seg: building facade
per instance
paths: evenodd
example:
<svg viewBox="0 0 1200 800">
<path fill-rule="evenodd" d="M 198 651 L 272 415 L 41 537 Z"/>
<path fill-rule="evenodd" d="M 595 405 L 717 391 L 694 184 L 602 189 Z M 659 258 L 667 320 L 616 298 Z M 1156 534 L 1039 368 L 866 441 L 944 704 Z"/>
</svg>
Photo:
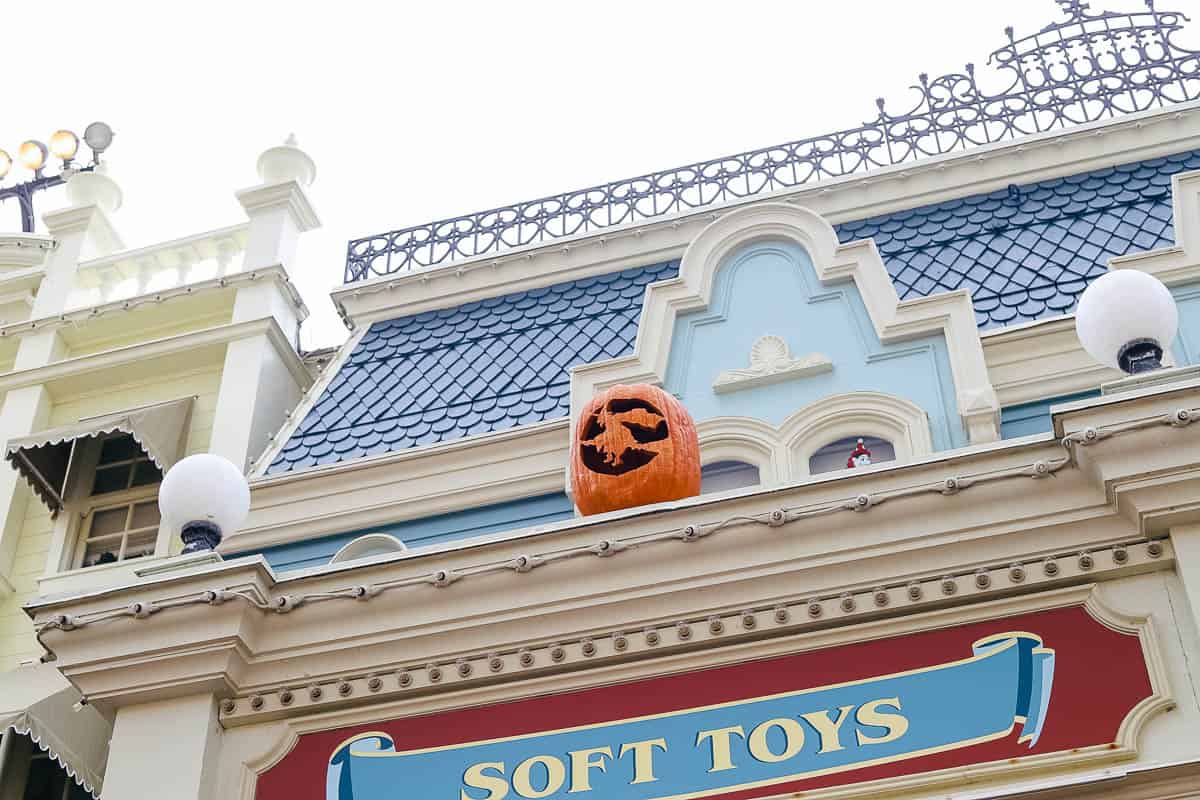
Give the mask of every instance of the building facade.
<svg viewBox="0 0 1200 800">
<path fill-rule="evenodd" d="M 67 183 L 68 206 L 44 215 L 46 233 L 0 235 L 0 281 L 3 303 L 0 427 L 4 430 L 9 468 L 0 477 L 0 672 L 0 725 L 20 732 L 0 740 L 0 797 L 50 798 L 69 784 L 99 794 L 112 722 L 93 710 L 70 711 L 78 696 L 50 664 L 38 664 L 44 652 L 21 604 L 36 597 L 133 582 L 178 559 L 180 538 L 161 524 L 156 495 L 163 474 L 188 453 L 213 452 L 246 466 L 263 451 L 271 432 L 312 382 L 312 374 L 298 352 L 298 329 L 308 312 L 286 274 L 299 233 L 318 224 L 303 191 L 312 178 L 312 165 L 297 147 L 286 145 L 266 151 L 258 163 L 262 183 L 237 193 L 248 218 L 224 228 L 138 249 L 126 249 L 116 227 L 121 190 L 104 169 L 79 173 Z M 84 742 L 70 732 L 87 732 Z"/>
<path fill-rule="evenodd" d="M 211 357 L 209 416 L 171 404 L 194 390 L 160 373 L 90 405 L 72 399 L 58 359 L 15 363 L 0 419 L 9 438 L 13 564 L 13 650 L 109 730 L 106 756 L 85 788 L 105 797 L 364 800 L 396 796 L 497 800 L 508 798 L 1041 797 L 1200 797 L 1200 454 L 1200 56 L 1182 46 L 1185 18 L 1156 8 L 1114 14 L 1063 1 L 1058 20 L 992 54 L 997 76 L 922 76 L 922 106 L 846 131 L 350 242 L 345 286 L 332 293 L 351 335 L 310 384 L 289 339 L 255 327 L 251 345 L 211 333 L 265 319 L 290 332 L 304 315 L 284 273 L 299 232 L 317 223 L 305 198 L 312 163 L 293 145 L 263 154 L 262 185 L 244 193 L 243 271 L 207 290 L 232 304 L 188 351 L 163 346 L 190 331 L 158 333 L 140 345 L 194 372 Z M 152 550 L 137 558 L 138 527 L 92 537 L 92 500 L 104 470 L 170 469 L 153 451 L 167 429 L 179 438 L 175 453 L 213 451 L 247 469 L 251 514 L 211 552 L 177 556 L 176 531 L 158 523 Z M 1082 350 L 1072 311 L 1089 283 L 1121 269 L 1153 275 L 1170 289 L 1179 324 L 1159 369 L 1128 376 Z M 576 466 L 619 482 L 678 461 L 694 426 L 700 493 L 586 515 Z M 134 437 L 133 455 L 104 454 L 113 432 Z M 20 350 L 55 333 L 23 322 Z M 115 270 L 149 255 L 101 255 Z M 73 252 L 51 227 L 52 258 Z M 153 330 L 127 313 L 126 337 Z M 54 694 L 27 688 L 31 711 Z M 74 441 L 63 468 L 50 449 Z M 37 352 L 71 346 L 65 331 Z M 163 404 L 192 427 L 164 421 Z M 184 304 L 207 296 L 186 283 Z M 117 414 L 125 427 L 87 421 Z"/>
</svg>

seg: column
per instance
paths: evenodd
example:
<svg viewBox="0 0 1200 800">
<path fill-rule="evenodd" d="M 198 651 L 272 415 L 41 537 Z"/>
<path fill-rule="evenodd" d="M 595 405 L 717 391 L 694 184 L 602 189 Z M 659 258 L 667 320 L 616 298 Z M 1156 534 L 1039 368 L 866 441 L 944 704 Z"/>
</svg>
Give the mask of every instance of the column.
<svg viewBox="0 0 1200 800">
<path fill-rule="evenodd" d="M 267 334 L 232 342 L 227 349 L 218 398 L 210 452 L 220 454 L 245 469 L 265 448 L 271 434 L 277 431 L 303 392 Z M 236 193 L 250 220 L 242 271 L 278 266 L 286 268 L 294 261 L 299 235 L 320 225 L 304 190 L 315 177 L 315 165 L 290 136 L 286 144 L 266 150 L 257 161 L 261 184 Z M 274 320 L 293 348 L 298 348 L 299 325 L 307 310 L 298 307 L 277 282 L 264 280 L 238 288 L 232 322 L 237 323 L 269 318 Z"/>
<path fill-rule="evenodd" d="M 101 800 L 127 800 L 152 796 L 156 800 L 210 800 L 213 796 L 222 731 L 219 724 L 217 699 L 211 694 L 198 694 L 122 707 L 116 712 Z"/>
<path fill-rule="evenodd" d="M 1170 536 L 1176 559 L 1176 570 L 1184 589 L 1192 619 L 1196 625 L 1200 625 L 1200 522 L 1171 527 Z"/>
<path fill-rule="evenodd" d="M 44 274 L 31 310 L 32 319 L 54 316 L 64 311 L 74 285 L 78 264 L 86 247 L 100 251 L 119 242 L 106 213 L 120 202 L 108 190 L 116 185 L 102 174 L 81 188 L 75 187 L 71 194 L 74 201 L 96 201 L 48 213 L 43 216 L 49 234 L 58 244 L 44 260 Z M 12 591 L 11 572 L 30 496 L 16 470 L 7 467 L 0 470 L 0 596 Z M 36 385 L 7 392 L 0 407 L 0 445 L 12 438 L 30 434 L 47 427 L 52 401 L 44 386 Z M 50 330 L 22 337 L 13 367 L 15 372 L 41 367 L 66 357 L 66 348 L 58 332 Z M 70 190 L 78 175 L 67 184 Z"/>
</svg>

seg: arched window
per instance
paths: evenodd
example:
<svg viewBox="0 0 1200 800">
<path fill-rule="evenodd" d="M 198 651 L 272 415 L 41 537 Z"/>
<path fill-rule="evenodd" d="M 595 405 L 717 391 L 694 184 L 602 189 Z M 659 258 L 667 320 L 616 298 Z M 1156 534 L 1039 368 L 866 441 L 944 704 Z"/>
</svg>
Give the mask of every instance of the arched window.
<svg viewBox="0 0 1200 800">
<path fill-rule="evenodd" d="M 701 478 L 701 494 L 706 494 L 756 486 L 760 484 L 760 476 L 758 466 L 744 462 L 731 460 L 712 462 L 702 467 Z"/>
<path fill-rule="evenodd" d="M 822 447 L 811 456 L 809 462 L 809 474 L 816 474 L 848 469 L 848 462 L 858 451 L 858 442 L 862 441 L 862 449 L 869 452 L 870 463 L 874 464 L 895 460 L 895 449 L 892 443 L 881 438 L 869 436 L 853 436 L 836 440 Z"/>
</svg>

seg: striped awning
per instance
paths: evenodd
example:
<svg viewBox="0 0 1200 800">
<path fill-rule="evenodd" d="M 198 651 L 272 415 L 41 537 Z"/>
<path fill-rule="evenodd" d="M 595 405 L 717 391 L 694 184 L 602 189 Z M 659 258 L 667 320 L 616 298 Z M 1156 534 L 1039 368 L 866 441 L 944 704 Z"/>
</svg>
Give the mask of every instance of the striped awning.
<svg viewBox="0 0 1200 800">
<path fill-rule="evenodd" d="M 113 725 L 91 706 L 80 704 L 80 694 L 50 663 L 20 668 L 0 675 L 0 734 L 7 735 L 17 734 L 29 736 L 33 743 L 61 765 L 72 779 L 95 797 L 100 795 Z"/>
<path fill-rule="evenodd" d="M 79 440 L 119 432 L 128 433 L 164 474 L 180 458 L 186 437 L 189 417 L 194 398 L 188 397 L 125 411 L 82 419 L 78 422 L 10 440 L 7 445 L 5 456 L 31 486 L 39 497 L 54 514 L 63 508 L 63 493 L 75 444 Z"/>
</svg>

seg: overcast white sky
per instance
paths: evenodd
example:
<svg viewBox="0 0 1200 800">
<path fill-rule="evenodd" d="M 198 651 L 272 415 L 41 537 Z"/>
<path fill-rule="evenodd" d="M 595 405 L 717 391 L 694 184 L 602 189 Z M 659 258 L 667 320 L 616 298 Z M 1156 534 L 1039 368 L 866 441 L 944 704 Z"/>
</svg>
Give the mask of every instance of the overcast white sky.
<svg viewBox="0 0 1200 800">
<path fill-rule="evenodd" d="M 256 155 L 293 131 L 317 164 L 317 180 L 310 191 L 324 227 L 305 235 L 293 276 L 313 313 L 302 336 L 306 348 L 338 343 L 347 335 L 326 294 L 341 281 L 347 239 L 855 125 L 873 116 L 878 95 L 897 113 L 911 103 L 916 74 L 958 71 L 970 60 L 983 70 L 987 55 L 1005 42 L 1005 24 L 1025 35 L 1060 17 L 1054 0 L 892 0 L 685 2 L 662 0 L 587 2 L 280 2 L 211 0 L 204 3 L 93 3 L 31 32 L 10 31 L 3 44 L 7 91 L 0 113 L 0 147 L 13 152 L 20 141 L 102 118 L 118 132 L 107 158 L 126 199 L 115 219 L 129 247 L 140 246 L 238 222 L 244 218 L 233 191 L 256 183 Z M 1094 8 L 1141 10 L 1143 0 L 1091 0 Z M 1200 0 L 1160 0 L 1159 6 L 1197 14 Z M 17 207 L 10 201 L 0 208 L 0 227 L 14 229 Z"/>
</svg>

